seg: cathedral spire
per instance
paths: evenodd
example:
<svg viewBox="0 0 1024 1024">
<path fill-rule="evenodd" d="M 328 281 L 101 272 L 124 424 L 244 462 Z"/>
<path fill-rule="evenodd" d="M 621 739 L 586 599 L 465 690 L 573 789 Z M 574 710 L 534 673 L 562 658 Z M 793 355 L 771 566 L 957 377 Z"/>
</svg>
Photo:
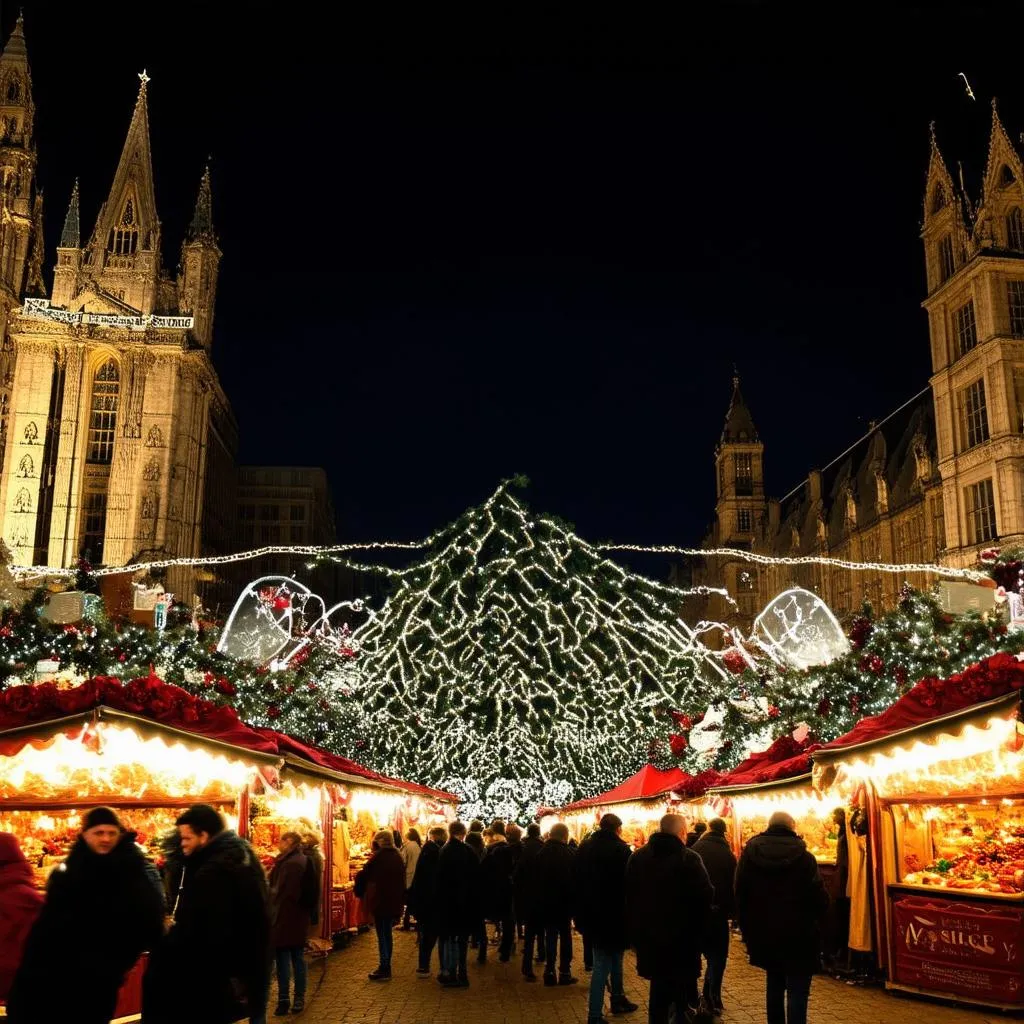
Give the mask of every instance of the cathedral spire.
<svg viewBox="0 0 1024 1024">
<path fill-rule="evenodd" d="M 79 183 L 76 177 L 65 220 L 59 247 L 76 249 L 80 248 L 80 223 L 79 200 Z"/>
<path fill-rule="evenodd" d="M 212 213 L 212 199 L 209 167 L 207 163 L 202 176 L 193 216 L 188 231 L 187 239 L 190 242 L 215 240 Z"/>
<path fill-rule="evenodd" d="M 16 24 L 0 55 L 0 144 L 28 147 L 32 138 L 34 117 L 34 105 L 31 86 L 31 77 L 22 16 L 20 12 Z"/>
<path fill-rule="evenodd" d="M 134 256 L 136 252 L 154 252 L 158 250 L 160 226 L 155 202 L 148 116 L 147 88 L 150 78 L 144 69 L 139 75 L 140 86 L 131 121 L 108 198 L 101 208 L 93 235 L 92 245 L 118 256 Z"/>
<path fill-rule="evenodd" d="M 720 443 L 724 444 L 732 442 L 750 443 L 760 441 L 750 412 L 744 400 L 740 390 L 740 380 L 735 368 L 732 380 L 733 388 L 732 394 L 727 412 Z"/>
</svg>

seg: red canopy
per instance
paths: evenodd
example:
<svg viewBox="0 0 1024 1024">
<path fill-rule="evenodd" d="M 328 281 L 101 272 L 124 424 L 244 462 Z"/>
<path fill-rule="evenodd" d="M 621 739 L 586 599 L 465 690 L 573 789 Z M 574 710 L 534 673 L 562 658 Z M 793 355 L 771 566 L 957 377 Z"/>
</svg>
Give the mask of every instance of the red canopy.
<svg viewBox="0 0 1024 1024">
<path fill-rule="evenodd" d="M 809 773 L 811 769 L 811 753 L 821 746 L 807 738 L 799 742 L 787 734 L 779 738 L 766 750 L 751 755 L 730 772 L 723 774 L 713 789 L 762 785 L 773 782 L 777 782 Z"/>
<path fill-rule="evenodd" d="M 944 680 L 931 677 L 923 679 L 889 708 L 877 715 L 862 719 L 852 730 L 823 746 L 822 752 L 873 742 L 886 737 L 968 709 L 1024 688 L 1024 666 L 1013 654 L 1001 653 L 992 656 Z"/>
<path fill-rule="evenodd" d="M 663 771 L 650 764 L 647 764 L 635 774 L 607 792 L 567 805 L 559 810 L 565 812 L 618 803 L 624 803 L 655 798 L 685 787 L 693 782 L 694 777 L 675 767 Z"/>
</svg>

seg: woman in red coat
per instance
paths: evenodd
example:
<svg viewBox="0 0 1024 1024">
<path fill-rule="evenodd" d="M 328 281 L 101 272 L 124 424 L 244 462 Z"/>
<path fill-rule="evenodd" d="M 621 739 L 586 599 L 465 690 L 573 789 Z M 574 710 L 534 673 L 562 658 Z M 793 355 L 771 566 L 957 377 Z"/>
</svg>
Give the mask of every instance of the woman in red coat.
<svg viewBox="0 0 1024 1024">
<path fill-rule="evenodd" d="M 13 835 L 0 831 L 0 1000 L 6 999 L 21 960 L 25 942 L 43 904 L 43 894 L 35 888 L 32 870 Z"/>
<path fill-rule="evenodd" d="M 306 966 L 304 958 L 304 948 L 310 925 L 311 906 L 304 896 L 303 881 L 307 871 L 307 859 L 302 850 L 300 836 L 294 832 L 286 832 L 280 837 L 278 855 L 270 875 L 271 940 L 275 951 L 278 988 L 278 1001 L 275 1016 L 301 1012 L 304 1008 L 306 985 Z M 295 976 L 294 997 L 289 1008 L 289 988 L 292 968 Z"/>
<path fill-rule="evenodd" d="M 405 901 L 405 865 L 399 851 L 395 848 L 393 836 L 390 830 L 381 830 L 374 837 L 375 852 L 356 878 L 356 894 L 361 894 L 365 901 L 367 910 L 373 917 L 379 948 L 379 967 L 368 975 L 371 981 L 391 979 L 392 930 L 402 913 Z"/>
</svg>

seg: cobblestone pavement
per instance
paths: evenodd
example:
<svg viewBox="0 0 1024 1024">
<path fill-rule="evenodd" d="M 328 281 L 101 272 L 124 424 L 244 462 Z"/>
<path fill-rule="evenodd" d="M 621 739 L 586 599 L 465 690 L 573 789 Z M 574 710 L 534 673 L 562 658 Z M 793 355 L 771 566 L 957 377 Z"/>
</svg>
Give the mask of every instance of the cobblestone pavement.
<svg viewBox="0 0 1024 1024">
<path fill-rule="evenodd" d="M 470 953 L 470 989 L 442 989 L 434 977 L 417 977 L 414 933 L 395 931 L 392 981 L 384 983 L 369 982 L 366 974 L 376 967 L 376 942 L 372 931 L 355 937 L 347 947 L 310 966 L 307 1008 L 301 1015 L 267 1020 L 295 1021 L 300 1024 L 585 1024 L 587 1016 L 587 983 L 578 936 L 573 967 L 581 982 L 576 986 L 551 988 L 523 982 L 515 957 L 510 964 L 499 964 L 492 948 L 487 965 L 478 966 Z M 825 977 L 816 977 L 812 986 L 809 1019 L 812 1024 L 994 1024 L 1009 1019 L 1003 1015 L 893 994 L 878 988 L 853 986 Z M 742 945 L 735 940 L 723 988 L 724 1013 L 721 1024 L 764 1024 L 764 974 L 748 966 Z M 631 953 L 626 956 L 625 992 L 641 1007 L 634 1015 L 610 1019 L 627 1024 L 646 1024 L 647 983 L 637 977 Z"/>
</svg>

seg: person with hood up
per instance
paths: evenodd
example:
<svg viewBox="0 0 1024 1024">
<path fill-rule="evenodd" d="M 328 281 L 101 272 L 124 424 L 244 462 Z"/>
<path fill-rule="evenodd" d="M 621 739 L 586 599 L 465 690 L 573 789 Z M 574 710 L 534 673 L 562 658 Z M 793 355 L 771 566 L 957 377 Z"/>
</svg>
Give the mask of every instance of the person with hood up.
<svg viewBox="0 0 1024 1024">
<path fill-rule="evenodd" d="M 539 964 L 545 962 L 544 931 L 540 918 L 540 899 L 538 889 L 537 858 L 544 845 L 541 835 L 540 827 L 535 821 L 527 825 L 527 838 L 522 841 L 522 848 L 513 877 L 513 896 L 516 919 L 525 925 L 523 945 L 522 972 L 526 981 L 533 982 L 537 980 L 533 968 L 534 947 L 536 941 L 536 959 Z"/>
<path fill-rule="evenodd" d="M 593 970 L 590 981 L 588 1024 L 599 1024 L 603 1019 L 603 1003 L 606 984 L 611 982 L 611 1010 L 613 1014 L 634 1012 L 639 1007 L 625 997 L 623 982 L 623 956 L 627 945 L 625 889 L 626 869 L 631 853 L 630 847 L 621 839 L 622 823 L 618 816 L 610 813 L 602 816 L 598 830 L 581 844 L 575 862 L 577 902 L 576 924 L 581 931 L 590 941 L 593 949 Z"/>
<path fill-rule="evenodd" d="M 820 926 L 828 911 L 828 898 L 815 859 L 796 832 L 794 818 L 780 810 L 770 817 L 768 829 L 748 842 L 742 853 L 736 875 L 736 912 L 751 964 L 766 971 L 766 1003 L 768 1024 L 806 1024 L 809 993 L 813 973 L 820 967 Z"/>
<path fill-rule="evenodd" d="M 691 1021 L 696 1011 L 696 986 L 701 937 L 705 934 L 712 903 L 713 889 L 701 858 L 684 845 L 685 820 L 681 815 L 667 814 L 661 819 L 659 831 L 651 835 L 646 845 L 631 855 L 626 871 L 626 908 L 627 930 L 631 946 L 636 950 L 637 973 L 650 981 L 649 1024 L 667 1024 L 673 1006 L 676 1022 Z"/>
<path fill-rule="evenodd" d="M 124 831 L 113 809 L 98 806 L 85 815 L 82 830 L 67 859 L 56 867 L 49 877 L 44 905 L 29 934 L 7 1003 L 7 1019 L 15 1024 L 51 1024 L 74 1021 L 78 1024 L 106 1024 L 114 1015 L 118 994 L 125 976 L 144 951 L 152 949 L 163 933 L 164 903 L 158 873 L 135 843 L 135 834 Z M 61 964 L 59 983 L 55 983 L 54 964 Z"/>
<path fill-rule="evenodd" d="M 400 852 L 395 848 L 393 830 L 382 829 L 376 833 L 374 840 L 376 850 L 356 877 L 356 888 L 364 893 L 366 908 L 373 919 L 378 942 L 379 962 L 377 969 L 368 975 L 371 981 L 386 981 L 391 979 L 391 964 L 393 948 L 392 930 L 400 919 L 405 901 L 405 867 Z"/>
<path fill-rule="evenodd" d="M 730 920 L 735 912 L 734 883 L 737 865 L 736 858 L 726 837 L 726 822 L 717 816 L 709 822 L 707 830 L 692 848 L 704 863 L 714 890 L 713 903 L 704 948 L 707 965 L 703 989 L 704 1001 L 715 1014 L 723 1013 L 722 983 L 728 956 L 730 933 Z"/>
<path fill-rule="evenodd" d="M 686 847 L 693 848 L 706 832 L 709 826 L 703 821 L 696 821 L 691 831 L 686 834 Z"/>
<path fill-rule="evenodd" d="M 278 1002 L 273 1015 L 281 1016 L 304 1011 L 307 975 L 304 954 L 305 943 L 310 923 L 310 907 L 303 904 L 303 883 L 309 864 L 301 846 L 301 837 L 295 832 L 284 832 L 279 839 L 279 853 L 270 874 L 269 889 L 271 924 L 271 941 L 275 952 L 278 989 Z M 289 993 L 292 973 L 294 973 L 294 1000 L 289 1003 Z"/>
<path fill-rule="evenodd" d="M 419 937 L 417 974 L 423 976 L 429 975 L 432 954 L 438 939 L 438 923 L 439 913 L 436 882 L 439 855 L 447 839 L 447 833 L 443 827 L 435 826 L 428 831 L 428 838 L 419 855 L 411 887 L 409 888 L 407 909 L 416 920 Z"/>
<path fill-rule="evenodd" d="M 539 918 L 545 929 L 546 964 L 543 981 L 545 985 L 573 985 L 579 980 L 570 973 L 573 953 L 571 927 L 574 910 L 574 861 L 576 852 L 568 846 L 569 830 L 564 823 L 558 822 L 551 827 L 547 840 L 537 857 L 536 866 L 538 884 Z M 556 951 L 558 955 L 558 976 L 555 975 Z"/>
<path fill-rule="evenodd" d="M 211 805 L 197 803 L 182 813 L 176 821 L 184 863 L 173 894 L 171 927 L 151 957 L 143 985 L 143 1024 L 178 1024 L 182 1019 L 204 1024 L 226 1024 L 247 1016 L 260 1021 L 266 1011 L 271 957 L 270 922 L 267 879 L 262 865 L 248 843 L 226 827 L 222 815 Z"/>
<path fill-rule="evenodd" d="M 26 859 L 15 837 L 11 833 L 0 832 L 0 1000 L 6 999 L 20 962 L 28 935 L 42 908 L 43 894 L 35 888 L 32 868 Z"/>
</svg>

